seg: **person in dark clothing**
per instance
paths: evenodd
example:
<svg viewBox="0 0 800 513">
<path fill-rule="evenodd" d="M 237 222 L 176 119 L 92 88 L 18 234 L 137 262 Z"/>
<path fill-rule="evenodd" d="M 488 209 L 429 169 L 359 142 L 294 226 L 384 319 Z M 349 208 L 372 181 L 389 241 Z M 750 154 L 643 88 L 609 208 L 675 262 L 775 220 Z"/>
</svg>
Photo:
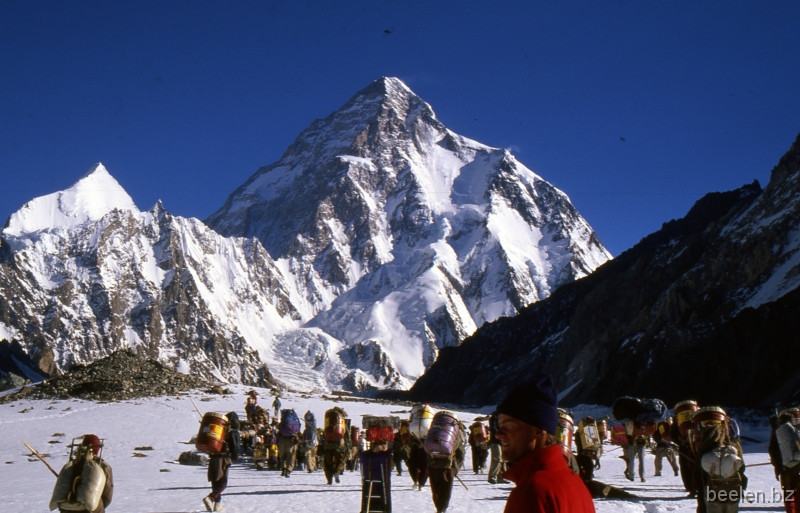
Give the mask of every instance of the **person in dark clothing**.
<svg viewBox="0 0 800 513">
<path fill-rule="evenodd" d="M 420 491 L 428 481 L 428 472 L 427 455 L 424 449 L 424 441 L 412 433 L 410 441 L 408 443 L 409 450 L 408 469 L 415 488 Z"/>
<path fill-rule="evenodd" d="M 276 395 L 274 400 L 272 404 L 274 411 L 274 417 L 278 417 L 280 413 L 281 407 L 281 402 L 279 396 Z"/>
<path fill-rule="evenodd" d="M 370 447 L 359 453 L 362 481 L 361 506 L 361 513 L 374 512 L 390 513 L 392 509 L 391 493 L 392 453 L 389 442 L 381 441 L 371 442 Z"/>
<path fill-rule="evenodd" d="M 485 468 L 489 450 L 487 442 L 488 434 L 486 431 L 485 425 L 476 420 L 470 427 L 468 442 L 471 448 L 473 467 L 474 474 L 482 474 Z"/>
<path fill-rule="evenodd" d="M 344 472 L 347 459 L 350 452 L 347 436 L 341 440 L 337 442 L 326 440 L 323 441 L 323 468 L 327 484 L 330 485 L 334 482 L 340 483 L 340 475 Z"/>
<path fill-rule="evenodd" d="M 459 469 L 463 463 L 465 454 L 461 437 L 457 437 L 453 456 L 448 458 L 437 458 L 428 456 L 427 468 L 430 481 L 433 503 L 438 513 L 444 513 L 448 508 L 452 493 L 453 486 Z"/>
<path fill-rule="evenodd" d="M 221 505 L 222 493 L 226 488 L 228 481 L 228 472 L 233 460 L 238 462 L 241 446 L 239 428 L 240 426 L 238 414 L 234 412 L 227 413 L 228 423 L 228 430 L 222 452 L 210 455 L 207 475 L 208 479 L 211 483 L 211 493 L 203 499 L 203 503 L 207 511 L 225 511 L 225 508 Z"/>
<path fill-rule="evenodd" d="M 100 500 L 96 508 L 90 512 L 86 509 L 82 510 L 67 510 L 59 507 L 59 513 L 103 513 L 112 500 L 114 487 L 111 467 L 102 458 L 98 458 L 98 462 L 105 475 L 106 480 Z M 92 454 L 97 458 L 103 444 L 97 436 L 93 434 L 88 434 L 83 437 L 79 451 L 83 449 L 85 455 L 91 447 Z M 77 468 L 77 464 L 72 468 Z"/>
<path fill-rule="evenodd" d="M 783 471 L 783 462 L 780 448 L 776 434 L 776 430 L 778 426 L 778 420 L 776 415 L 769 416 L 769 423 L 771 428 L 770 441 L 769 439 L 768 452 L 771 463 L 774 469 L 775 478 L 780 481 L 781 475 Z"/>
<path fill-rule="evenodd" d="M 409 446 L 403 439 L 403 434 L 399 431 L 395 434 L 393 448 L 393 459 L 396 471 L 398 476 L 402 476 L 402 464 L 405 460 L 407 467 L 410 450 Z"/>
<path fill-rule="evenodd" d="M 248 423 L 249 422 L 255 422 L 255 416 L 257 405 L 257 392 L 251 389 L 248 393 L 245 405 L 245 410 Z"/>
<path fill-rule="evenodd" d="M 688 437 L 681 436 L 678 422 L 674 422 L 670 428 L 671 436 L 671 440 L 676 443 L 678 454 L 678 462 L 679 472 L 685 489 L 688 493 L 690 497 L 696 497 L 699 487 L 699 483 L 697 473 L 697 466 L 691 457 L 692 451 L 691 443 Z"/>
</svg>

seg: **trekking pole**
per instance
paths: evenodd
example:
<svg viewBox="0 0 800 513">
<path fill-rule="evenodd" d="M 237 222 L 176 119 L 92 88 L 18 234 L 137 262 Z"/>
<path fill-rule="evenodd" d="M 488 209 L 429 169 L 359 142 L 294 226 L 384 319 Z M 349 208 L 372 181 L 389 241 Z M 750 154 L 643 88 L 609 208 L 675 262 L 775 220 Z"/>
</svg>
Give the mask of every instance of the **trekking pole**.
<svg viewBox="0 0 800 513">
<path fill-rule="evenodd" d="M 190 400 L 195 409 L 202 419 L 203 415 L 200 411 L 196 404 L 190 396 L 189 398 Z"/>
<path fill-rule="evenodd" d="M 26 442 L 23 440 L 22 442 L 32 453 L 35 456 L 43 463 L 44 463 L 51 472 L 57 477 L 58 477 L 58 473 L 48 464 L 40 453 L 33 448 Z"/>
<path fill-rule="evenodd" d="M 466 490 L 470 490 L 468 488 L 460 478 L 456 475 L 454 476 Z"/>
<path fill-rule="evenodd" d="M 761 463 L 747 464 L 745 465 L 749 468 L 750 467 L 761 466 L 772 465 L 772 463 L 770 462 L 763 462 Z"/>
</svg>

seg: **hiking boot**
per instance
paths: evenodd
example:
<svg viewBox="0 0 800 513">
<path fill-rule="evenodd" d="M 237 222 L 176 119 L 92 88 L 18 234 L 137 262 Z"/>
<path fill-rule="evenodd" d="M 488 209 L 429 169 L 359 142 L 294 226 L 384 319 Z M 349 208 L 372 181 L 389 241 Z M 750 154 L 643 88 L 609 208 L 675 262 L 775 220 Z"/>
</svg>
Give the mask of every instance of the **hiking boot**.
<svg viewBox="0 0 800 513">
<path fill-rule="evenodd" d="M 332 485 L 332 481 L 331 479 L 327 479 L 327 483 L 328 485 Z"/>
<path fill-rule="evenodd" d="M 640 482 L 644 483 L 645 482 L 646 482 L 645 478 L 643 476 L 641 477 L 640 478 Z"/>
<path fill-rule="evenodd" d="M 498 484 L 496 479 L 490 479 L 492 478 L 488 479 L 488 483 L 494 485 Z"/>
<path fill-rule="evenodd" d="M 656 473 L 655 472 L 654 477 L 661 477 L 661 473 Z"/>
<path fill-rule="evenodd" d="M 498 484 L 508 484 L 511 482 L 502 478 L 498 478 L 497 480 Z"/>
<path fill-rule="evenodd" d="M 336 475 L 335 477 L 334 475 L 334 479 L 337 484 L 341 483 L 340 482 L 340 480 L 339 475 Z"/>
<path fill-rule="evenodd" d="M 674 470 L 674 476 L 678 476 L 679 475 L 679 471 L 678 470 Z"/>
<path fill-rule="evenodd" d="M 214 511 L 214 503 L 209 496 L 207 496 L 202 499 L 202 501 L 206 509 L 206 511 Z"/>
<path fill-rule="evenodd" d="M 287 470 L 284 477 L 287 478 L 291 477 L 290 476 L 290 472 L 288 471 Z"/>
<path fill-rule="evenodd" d="M 215 502 L 214 505 L 214 512 L 222 512 L 226 511 L 225 507 L 220 503 L 222 502 Z"/>
</svg>

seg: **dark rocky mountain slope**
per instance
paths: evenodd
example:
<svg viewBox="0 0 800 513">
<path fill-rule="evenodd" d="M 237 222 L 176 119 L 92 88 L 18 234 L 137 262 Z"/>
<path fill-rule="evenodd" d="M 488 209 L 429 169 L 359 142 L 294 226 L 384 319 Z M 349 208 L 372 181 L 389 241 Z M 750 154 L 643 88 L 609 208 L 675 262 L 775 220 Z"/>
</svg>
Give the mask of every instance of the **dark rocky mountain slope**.
<svg viewBox="0 0 800 513">
<path fill-rule="evenodd" d="M 553 374 L 565 404 L 590 403 L 608 404 L 622 394 L 662 398 L 669 404 L 692 397 L 704 404 L 764 406 L 792 399 L 800 388 L 800 289 L 800 136 L 772 171 L 770 182 L 763 192 L 757 182 L 727 193 L 710 193 L 698 201 L 684 218 L 665 223 L 662 228 L 587 277 L 559 288 L 547 299 L 521 310 L 520 314 L 485 325 L 458 347 L 443 349 L 434 364 L 406 395 L 411 399 L 476 405 L 495 404 L 514 386 L 541 370 Z"/>
</svg>

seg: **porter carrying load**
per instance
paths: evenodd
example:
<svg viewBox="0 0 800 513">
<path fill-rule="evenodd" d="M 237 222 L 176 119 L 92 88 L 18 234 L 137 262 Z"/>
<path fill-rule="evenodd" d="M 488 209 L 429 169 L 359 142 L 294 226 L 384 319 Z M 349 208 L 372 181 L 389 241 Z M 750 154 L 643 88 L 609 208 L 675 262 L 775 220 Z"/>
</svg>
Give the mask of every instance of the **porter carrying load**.
<svg viewBox="0 0 800 513">
<path fill-rule="evenodd" d="M 49 510 L 102 512 L 111 501 L 113 490 L 113 482 L 110 468 L 102 459 L 103 442 L 95 435 L 91 434 L 79 438 L 75 438 L 70 446 L 70 453 L 69 460 L 59 472 L 49 505 Z M 75 442 L 81 440 L 80 444 Z"/>
</svg>

